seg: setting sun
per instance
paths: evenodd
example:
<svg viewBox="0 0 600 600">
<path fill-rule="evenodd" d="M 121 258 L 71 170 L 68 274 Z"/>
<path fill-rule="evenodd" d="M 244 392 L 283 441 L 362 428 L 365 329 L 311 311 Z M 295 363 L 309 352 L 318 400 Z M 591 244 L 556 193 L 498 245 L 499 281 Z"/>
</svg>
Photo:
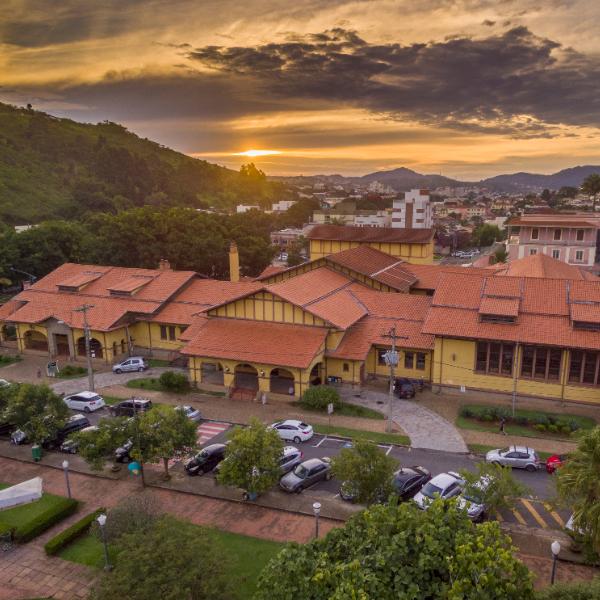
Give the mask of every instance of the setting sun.
<svg viewBox="0 0 600 600">
<path fill-rule="evenodd" d="M 280 151 L 272 150 L 267 150 L 251 149 L 246 151 L 234 154 L 237 156 L 258 157 L 262 156 L 277 155 L 282 153 Z"/>
</svg>

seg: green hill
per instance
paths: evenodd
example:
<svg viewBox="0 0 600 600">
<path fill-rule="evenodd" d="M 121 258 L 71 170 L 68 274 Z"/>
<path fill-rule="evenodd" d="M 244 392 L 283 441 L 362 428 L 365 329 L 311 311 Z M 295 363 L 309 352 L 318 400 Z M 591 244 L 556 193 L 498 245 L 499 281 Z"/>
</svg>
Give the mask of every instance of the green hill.
<svg viewBox="0 0 600 600">
<path fill-rule="evenodd" d="M 215 206 L 228 208 L 240 201 L 267 204 L 280 188 L 277 184 L 267 182 L 262 173 L 252 170 L 240 173 L 183 155 L 149 140 L 140 138 L 120 125 L 110 122 L 92 125 L 54 117 L 41 112 L 0 103 L 0 220 L 10 225 L 40 222 L 49 219 L 77 219 L 96 212 L 116 212 L 141 205 L 198 207 Z"/>
</svg>

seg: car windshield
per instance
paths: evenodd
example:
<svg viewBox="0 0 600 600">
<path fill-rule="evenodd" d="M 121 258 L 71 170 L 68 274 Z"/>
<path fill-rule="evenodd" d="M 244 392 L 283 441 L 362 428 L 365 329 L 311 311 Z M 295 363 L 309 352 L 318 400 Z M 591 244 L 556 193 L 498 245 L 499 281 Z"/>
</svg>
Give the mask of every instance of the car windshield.
<svg viewBox="0 0 600 600">
<path fill-rule="evenodd" d="M 305 429 L 309 427 L 309 425 L 303 422 L 302 421 L 299 425 L 299 426 L 301 429 Z"/>
<path fill-rule="evenodd" d="M 294 474 L 298 477 L 302 479 L 306 478 L 308 474 L 308 470 L 305 466 L 301 464 L 296 467 L 294 471 Z"/>
<path fill-rule="evenodd" d="M 473 490 L 466 490 L 463 494 L 464 499 L 472 503 L 477 504 L 483 504 L 483 501 L 480 490 L 471 489 Z"/>
<path fill-rule="evenodd" d="M 94 402 L 100 400 L 101 398 L 97 395 L 95 396 L 93 396 L 87 399 L 85 400 L 89 402 Z"/>
<path fill-rule="evenodd" d="M 434 498 L 437 495 L 441 495 L 442 491 L 443 490 L 439 487 L 430 482 L 426 484 L 422 490 L 423 495 L 424 495 L 430 498 Z"/>
<path fill-rule="evenodd" d="M 499 450 L 499 454 L 503 455 L 508 453 L 510 450 L 510 448 L 508 447 L 504 448 Z"/>
</svg>

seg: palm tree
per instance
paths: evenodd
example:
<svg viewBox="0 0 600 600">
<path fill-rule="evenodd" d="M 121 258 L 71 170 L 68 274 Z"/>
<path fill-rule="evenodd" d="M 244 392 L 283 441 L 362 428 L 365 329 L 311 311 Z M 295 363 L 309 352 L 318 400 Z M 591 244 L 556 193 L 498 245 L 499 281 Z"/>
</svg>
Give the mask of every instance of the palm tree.
<svg viewBox="0 0 600 600">
<path fill-rule="evenodd" d="M 600 426 L 585 433 L 580 439 L 577 449 L 570 455 L 569 460 L 558 472 L 557 489 L 559 498 L 572 506 L 576 528 L 585 531 L 596 551 L 600 551 Z"/>
<path fill-rule="evenodd" d="M 583 182 L 581 187 L 581 191 L 586 194 L 593 198 L 593 209 L 595 212 L 596 204 L 596 197 L 600 192 L 600 174 L 594 173 L 586 177 Z"/>
</svg>

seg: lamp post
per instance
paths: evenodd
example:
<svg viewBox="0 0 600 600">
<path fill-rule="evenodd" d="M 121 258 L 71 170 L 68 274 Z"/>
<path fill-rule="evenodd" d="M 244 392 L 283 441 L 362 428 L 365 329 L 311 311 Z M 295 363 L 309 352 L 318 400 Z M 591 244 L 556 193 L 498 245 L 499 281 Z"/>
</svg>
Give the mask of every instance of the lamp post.
<svg viewBox="0 0 600 600">
<path fill-rule="evenodd" d="M 551 543 L 551 550 L 553 557 L 552 569 L 551 574 L 551 585 L 553 585 L 555 581 L 556 569 L 557 561 L 559 553 L 560 553 L 561 547 L 560 543 L 556 540 Z"/>
<path fill-rule="evenodd" d="M 83 316 L 83 324 L 85 343 L 85 347 L 87 364 L 89 387 L 89 391 L 95 391 L 94 376 L 92 362 L 92 355 L 90 347 L 90 329 L 87 317 L 87 313 L 89 309 L 94 308 L 94 305 L 84 304 L 84 305 L 74 310 L 77 312 L 81 312 Z"/>
<path fill-rule="evenodd" d="M 319 539 L 319 519 L 321 508 L 321 503 L 317 502 L 313 502 L 313 512 L 315 516 L 315 539 Z"/>
<path fill-rule="evenodd" d="M 109 572 L 112 568 L 112 565 L 110 564 L 107 544 L 105 532 L 105 526 L 107 518 L 106 514 L 101 514 L 97 517 L 97 521 L 100 527 L 101 535 L 103 543 L 105 562 L 104 570 Z"/>
<path fill-rule="evenodd" d="M 69 469 L 69 463 L 67 459 L 62 462 L 62 466 L 64 471 L 67 490 L 69 500 L 72 496 L 71 495 L 71 490 L 70 485 L 68 467 Z"/>
<path fill-rule="evenodd" d="M 389 337 L 392 341 L 392 347 L 391 351 L 385 352 L 384 359 L 386 363 L 390 368 L 390 375 L 388 397 L 388 410 L 386 430 L 388 433 L 392 433 L 393 411 L 393 403 L 395 383 L 394 369 L 398 364 L 398 353 L 396 350 L 396 339 L 397 339 L 395 326 L 390 329 L 389 333 L 384 335 L 384 337 Z"/>
</svg>

